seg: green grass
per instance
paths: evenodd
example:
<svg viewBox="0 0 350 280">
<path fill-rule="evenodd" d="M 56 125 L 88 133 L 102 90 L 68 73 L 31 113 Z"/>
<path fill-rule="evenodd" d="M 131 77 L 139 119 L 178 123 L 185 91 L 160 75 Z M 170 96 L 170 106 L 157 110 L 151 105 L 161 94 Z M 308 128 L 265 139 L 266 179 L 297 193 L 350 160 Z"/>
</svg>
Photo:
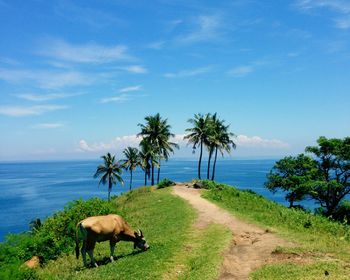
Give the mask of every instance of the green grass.
<svg viewBox="0 0 350 280">
<path fill-rule="evenodd" d="M 223 252 L 229 245 L 232 238 L 232 233 L 224 226 L 216 224 L 212 224 L 204 229 L 197 229 L 193 228 L 189 238 L 184 245 L 184 249 L 172 258 L 174 262 L 173 269 L 169 271 L 164 275 L 163 279 L 181 279 L 202 280 L 217 279 L 223 259 Z"/>
<path fill-rule="evenodd" d="M 141 228 L 144 233 L 147 240 L 151 247 L 149 251 L 134 254 L 133 244 L 126 242 L 119 242 L 116 248 L 115 254 L 119 259 L 113 263 L 107 263 L 96 268 L 86 269 L 82 267 L 82 259 L 76 260 L 72 254 L 67 256 L 62 256 L 58 260 L 49 262 L 44 268 L 38 270 L 39 278 L 44 279 L 159 279 L 166 270 L 170 269 L 172 256 L 180 251 L 189 229 L 195 218 L 195 211 L 190 206 L 180 199 L 171 195 L 169 189 L 164 189 L 155 191 L 148 188 L 142 188 L 135 191 L 123 195 L 115 200 L 117 213 L 121 215 L 127 220 L 129 224 L 135 228 Z M 95 259 L 99 262 L 106 260 L 109 255 L 109 242 L 103 242 L 96 245 L 95 254 Z"/>
<path fill-rule="evenodd" d="M 109 252 L 109 242 L 103 242 L 97 245 L 94 252 L 95 258 L 100 265 L 98 268 L 83 268 L 81 257 L 78 261 L 73 253 L 62 256 L 55 260 L 50 261 L 42 268 L 36 269 L 36 277 L 40 279 L 194 279 L 215 279 L 218 274 L 223 257 L 222 253 L 228 245 L 232 236 L 229 230 L 220 225 L 211 225 L 204 229 L 197 229 L 193 227 L 196 216 L 195 211 L 183 200 L 171 194 L 171 188 L 156 190 L 152 188 L 142 188 L 126 193 L 115 199 L 115 212 L 123 216 L 133 228 L 141 228 L 151 248 L 144 253 L 133 249 L 133 243 L 121 242 L 117 244 L 115 255 L 119 258 L 111 264 L 108 260 Z"/>
<path fill-rule="evenodd" d="M 348 225 L 337 223 L 330 220 L 324 217 L 318 216 L 298 210 L 287 208 L 248 191 L 240 191 L 230 186 L 220 185 L 220 186 L 203 191 L 203 197 L 213 202 L 237 216 L 243 219 L 275 232 L 284 238 L 293 242 L 296 246 L 287 248 L 279 248 L 280 253 L 307 253 L 313 255 L 314 259 L 312 264 L 303 266 L 290 264 L 273 264 L 260 269 L 252 275 L 253 279 L 319 279 L 320 271 L 331 270 L 335 267 L 341 272 L 337 273 L 342 277 L 346 277 L 338 279 L 350 279 L 350 271 L 347 263 L 350 258 L 350 229 Z M 326 258 L 330 258 L 328 262 L 322 260 Z M 289 275 L 295 275 L 293 278 Z"/>
<path fill-rule="evenodd" d="M 278 264 L 266 266 L 262 268 L 251 274 L 251 280 L 272 280 L 276 279 L 291 280 L 317 280 L 326 279 L 347 280 L 349 279 L 350 271 L 350 267 L 335 261 L 327 262 L 321 261 L 323 262 L 316 262 L 312 264 L 298 265 L 290 263 L 284 264 Z"/>
<path fill-rule="evenodd" d="M 210 279 L 217 279 L 219 271 L 220 266 L 223 260 L 223 256 L 222 252 L 229 246 L 232 236 L 232 234 L 225 226 L 215 224 L 210 226 L 203 232 L 197 232 L 198 236 L 195 238 L 193 238 L 195 246 L 192 253 L 187 257 L 185 262 L 186 268 L 184 272 L 179 274 L 178 279 L 182 279 L 184 280 L 189 279 L 193 280 Z"/>
</svg>

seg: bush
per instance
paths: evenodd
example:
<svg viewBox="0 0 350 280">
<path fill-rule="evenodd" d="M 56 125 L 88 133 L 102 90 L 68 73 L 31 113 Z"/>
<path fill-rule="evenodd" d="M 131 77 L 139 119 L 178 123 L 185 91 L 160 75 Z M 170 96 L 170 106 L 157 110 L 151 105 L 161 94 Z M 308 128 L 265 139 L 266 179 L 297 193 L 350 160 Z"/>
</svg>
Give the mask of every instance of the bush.
<svg viewBox="0 0 350 280">
<path fill-rule="evenodd" d="M 174 182 L 167 178 L 166 178 L 162 180 L 158 183 L 157 189 L 158 187 L 158 189 L 165 188 L 170 186 L 174 186 L 175 184 Z"/>
<path fill-rule="evenodd" d="M 333 216 L 332 214 L 332 218 L 338 221 L 350 224 L 350 201 L 348 200 L 344 200 L 339 207 L 335 210 Z"/>
<path fill-rule="evenodd" d="M 24 267 L 23 265 L 17 262 L 17 263 L 6 264 L 0 266 L 0 279 L 5 280 L 22 279 L 29 280 L 33 280 L 38 279 L 38 277 L 35 270 Z"/>
<path fill-rule="evenodd" d="M 212 190 L 213 189 L 217 189 L 221 190 L 222 189 L 224 185 L 222 184 L 216 183 L 215 181 L 207 180 L 202 180 L 197 182 L 200 183 L 201 187 L 201 188 L 206 189 Z"/>
<path fill-rule="evenodd" d="M 34 256 L 41 256 L 45 262 L 51 259 L 56 259 L 60 254 L 70 252 L 74 250 L 75 242 L 75 232 L 77 223 L 86 217 L 98 215 L 103 215 L 115 212 L 113 204 L 98 198 L 94 198 L 87 201 L 78 200 L 68 203 L 63 210 L 56 213 L 45 220 L 40 227 L 30 233 L 14 234 L 8 235 L 5 242 L 0 243 L 0 266 L 12 263 L 22 263 Z"/>
</svg>

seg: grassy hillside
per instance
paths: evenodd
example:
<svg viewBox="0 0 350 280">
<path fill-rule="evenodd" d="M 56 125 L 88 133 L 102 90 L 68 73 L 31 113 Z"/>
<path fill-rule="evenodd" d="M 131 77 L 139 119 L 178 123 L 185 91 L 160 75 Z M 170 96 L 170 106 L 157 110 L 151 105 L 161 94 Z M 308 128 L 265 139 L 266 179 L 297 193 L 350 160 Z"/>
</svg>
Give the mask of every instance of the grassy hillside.
<svg viewBox="0 0 350 280">
<path fill-rule="evenodd" d="M 279 248 L 275 253 L 277 258 L 283 259 L 287 262 L 269 265 L 258 270 L 251 275 L 251 279 L 321 279 L 328 277 L 327 279 L 350 279 L 350 226 L 331 221 L 324 217 L 314 215 L 300 210 L 290 209 L 268 200 L 249 191 L 241 191 L 226 185 L 211 184 L 210 189 L 203 192 L 203 197 L 213 202 L 237 216 L 272 231 L 277 233 L 284 238 L 293 242 L 295 245 L 287 248 Z M 294 256 L 298 256 L 300 260 L 298 264 L 292 261 Z M 288 264 L 288 257 L 291 257 Z"/>
<path fill-rule="evenodd" d="M 19 274 L 14 276 L 14 270 L 8 271 L 9 264 L 2 263 L 2 269 L 1 279 L 103 279 L 213 279 L 217 275 L 222 259 L 221 253 L 230 241 L 231 235 L 226 229 L 220 226 L 214 225 L 202 230 L 193 229 L 192 225 L 196 216 L 195 212 L 186 202 L 172 195 L 169 188 L 158 190 L 151 188 L 142 188 L 113 199 L 108 208 L 124 217 L 132 227 L 142 229 L 151 248 L 144 253 L 133 249 L 133 243 L 121 242 L 117 245 L 115 255 L 119 258 L 113 263 L 108 262 L 109 250 L 109 242 L 103 242 L 97 245 L 95 251 L 95 257 L 100 266 L 96 268 L 85 269 L 82 264 L 82 259 L 76 260 L 73 251 L 74 243 L 72 239 L 72 247 L 66 242 L 69 249 L 67 253 L 63 253 L 56 259 L 47 261 L 44 266 L 33 271 Z M 221 240 L 217 242 L 217 236 L 222 236 Z M 64 216 L 69 216 L 68 211 Z M 65 219 L 61 217 L 60 222 Z M 84 208 L 83 204 L 79 206 Z"/>
<path fill-rule="evenodd" d="M 64 211 L 57 213 L 46 220 L 41 228 L 32 234 L 14 235 L 6 242 L 0 245 L 0 279 L 194 279 L 217 279 L 222 259 L 222 253 L 230 244 L 232 237 L 231 232 L 221 225 L 211 225 L 203 229 L 197 229 L 192 226 L 196 218 L 196 213 L 185 201 L 171 194 L 171 188 L 158 189 L 152 188 L 141 188 L 114 198 L 110 202 L 94 199 L 87 201 L 77 201 L 69 204 Z M 232 187 L 211 183 L 208 190 L 203 190 L 204 197 L 237 216 L 276 233 L 295 244 L 290 247 L 278 248 L 273 254 L 279 262 L 267 265 L 250 274 L 252 279 L 350 279 L 350 233 L 349 226 L 330 221 L 326 218 L 281 206 L 249 191 L 240 191 Z M 81 259 L 76 260 L 74 253 L 74 231 L 76 222 L 86 216 L 111 212 L 121 214 L 133 227 L 142 229 L 151 249 L 145 252 L 134 250 L 132 243 L 120 242 L 117 246 L 115 254 L 119 258 L 113 263 L 109 263 L 109 243 L 105 242 L 96 245 L 95 257 L 100 266 L 96 268 L 84 268 Z M 46 263 L 40 268 L 33 270 L 24 269 L 22 263 L 34 254 L 43 255 Z M 296 256 L 299 261 L 294 262 Z"/>
</svg>

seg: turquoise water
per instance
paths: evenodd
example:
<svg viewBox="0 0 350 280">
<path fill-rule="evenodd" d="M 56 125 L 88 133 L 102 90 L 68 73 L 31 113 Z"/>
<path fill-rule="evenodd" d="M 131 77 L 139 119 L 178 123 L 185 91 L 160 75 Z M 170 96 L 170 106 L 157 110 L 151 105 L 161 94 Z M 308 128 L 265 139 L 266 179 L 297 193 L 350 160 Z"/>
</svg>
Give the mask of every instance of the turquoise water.
<svg viewBox="0 0 350 280">
<path fill-rule="evenodd" d="M 107 190 L 105 185 L 98 186 L 98 180 L 92 177 L 100 161 L 71 161 L 67 162 L 42 162 L 20 163 L 0 163 L 0 242 L 7 233 L 16 233 L 28 230 L 28 223 L 35 218 L 44 218 L 56 211 L 61 210 L 68 201 L 81 198 L 86 199 L 93 197 L 107 198 Z M 284 200 L 284 195 L 280 193 L 274 195 L 263 187 L 267 174 L 276 160 L 222 160 L 217 163 L 216 180 L 225 183 L 235 186 L 241 189 L 250 189 L 274 201 L 287 205 Z M 174 181 L 188 181 L 197 177 L 197 160 L 172 160 L 163 163 L 161 171 L 161 178 L 167 177 Z M 123 175 L 125 187 L 118 185 L 113 187 L 113 196 L 129 189 L 129 174 L 125 171 Z M 134 173 L 133 186 L 141 186 L 144 182 L 144 176 L 140 169 Z M 205 175 L 205 161 L 201 176 Z"/>
</svg>

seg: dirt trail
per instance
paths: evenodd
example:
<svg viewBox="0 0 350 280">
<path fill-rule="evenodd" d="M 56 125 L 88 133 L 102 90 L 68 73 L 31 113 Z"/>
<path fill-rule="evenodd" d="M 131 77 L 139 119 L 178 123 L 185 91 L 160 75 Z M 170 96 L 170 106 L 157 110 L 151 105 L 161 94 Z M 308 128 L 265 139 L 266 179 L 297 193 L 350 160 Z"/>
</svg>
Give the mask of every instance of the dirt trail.
<svg viewBox="0 0 350 280">
<path fill-rule="evenodd" d="M 234 237 L 229 249 L 225 252 L 223 265 L 218 279 L 248 279 L 250 273 L 259 267 L 267 263 L 271 262 L 273 258 L 271 254 L 277 246 L 287 246 L 289 243 L 276 236 L 276 235 L 258 227 L 242 221 L 236 218 L 226 211 L 220 208 L 214 204 L 204 199 L 200 195 L 200 191 L 196 189 L 190 188 L 184 185 L 179 184 L 173 187 L 173 193 L 188 201 L 198 212 L 198 219 L 195 226 L 199 228 L 203 228 L 212 223 L 222 224 L 228 227 L 233 233 Z"/>
</svg>

